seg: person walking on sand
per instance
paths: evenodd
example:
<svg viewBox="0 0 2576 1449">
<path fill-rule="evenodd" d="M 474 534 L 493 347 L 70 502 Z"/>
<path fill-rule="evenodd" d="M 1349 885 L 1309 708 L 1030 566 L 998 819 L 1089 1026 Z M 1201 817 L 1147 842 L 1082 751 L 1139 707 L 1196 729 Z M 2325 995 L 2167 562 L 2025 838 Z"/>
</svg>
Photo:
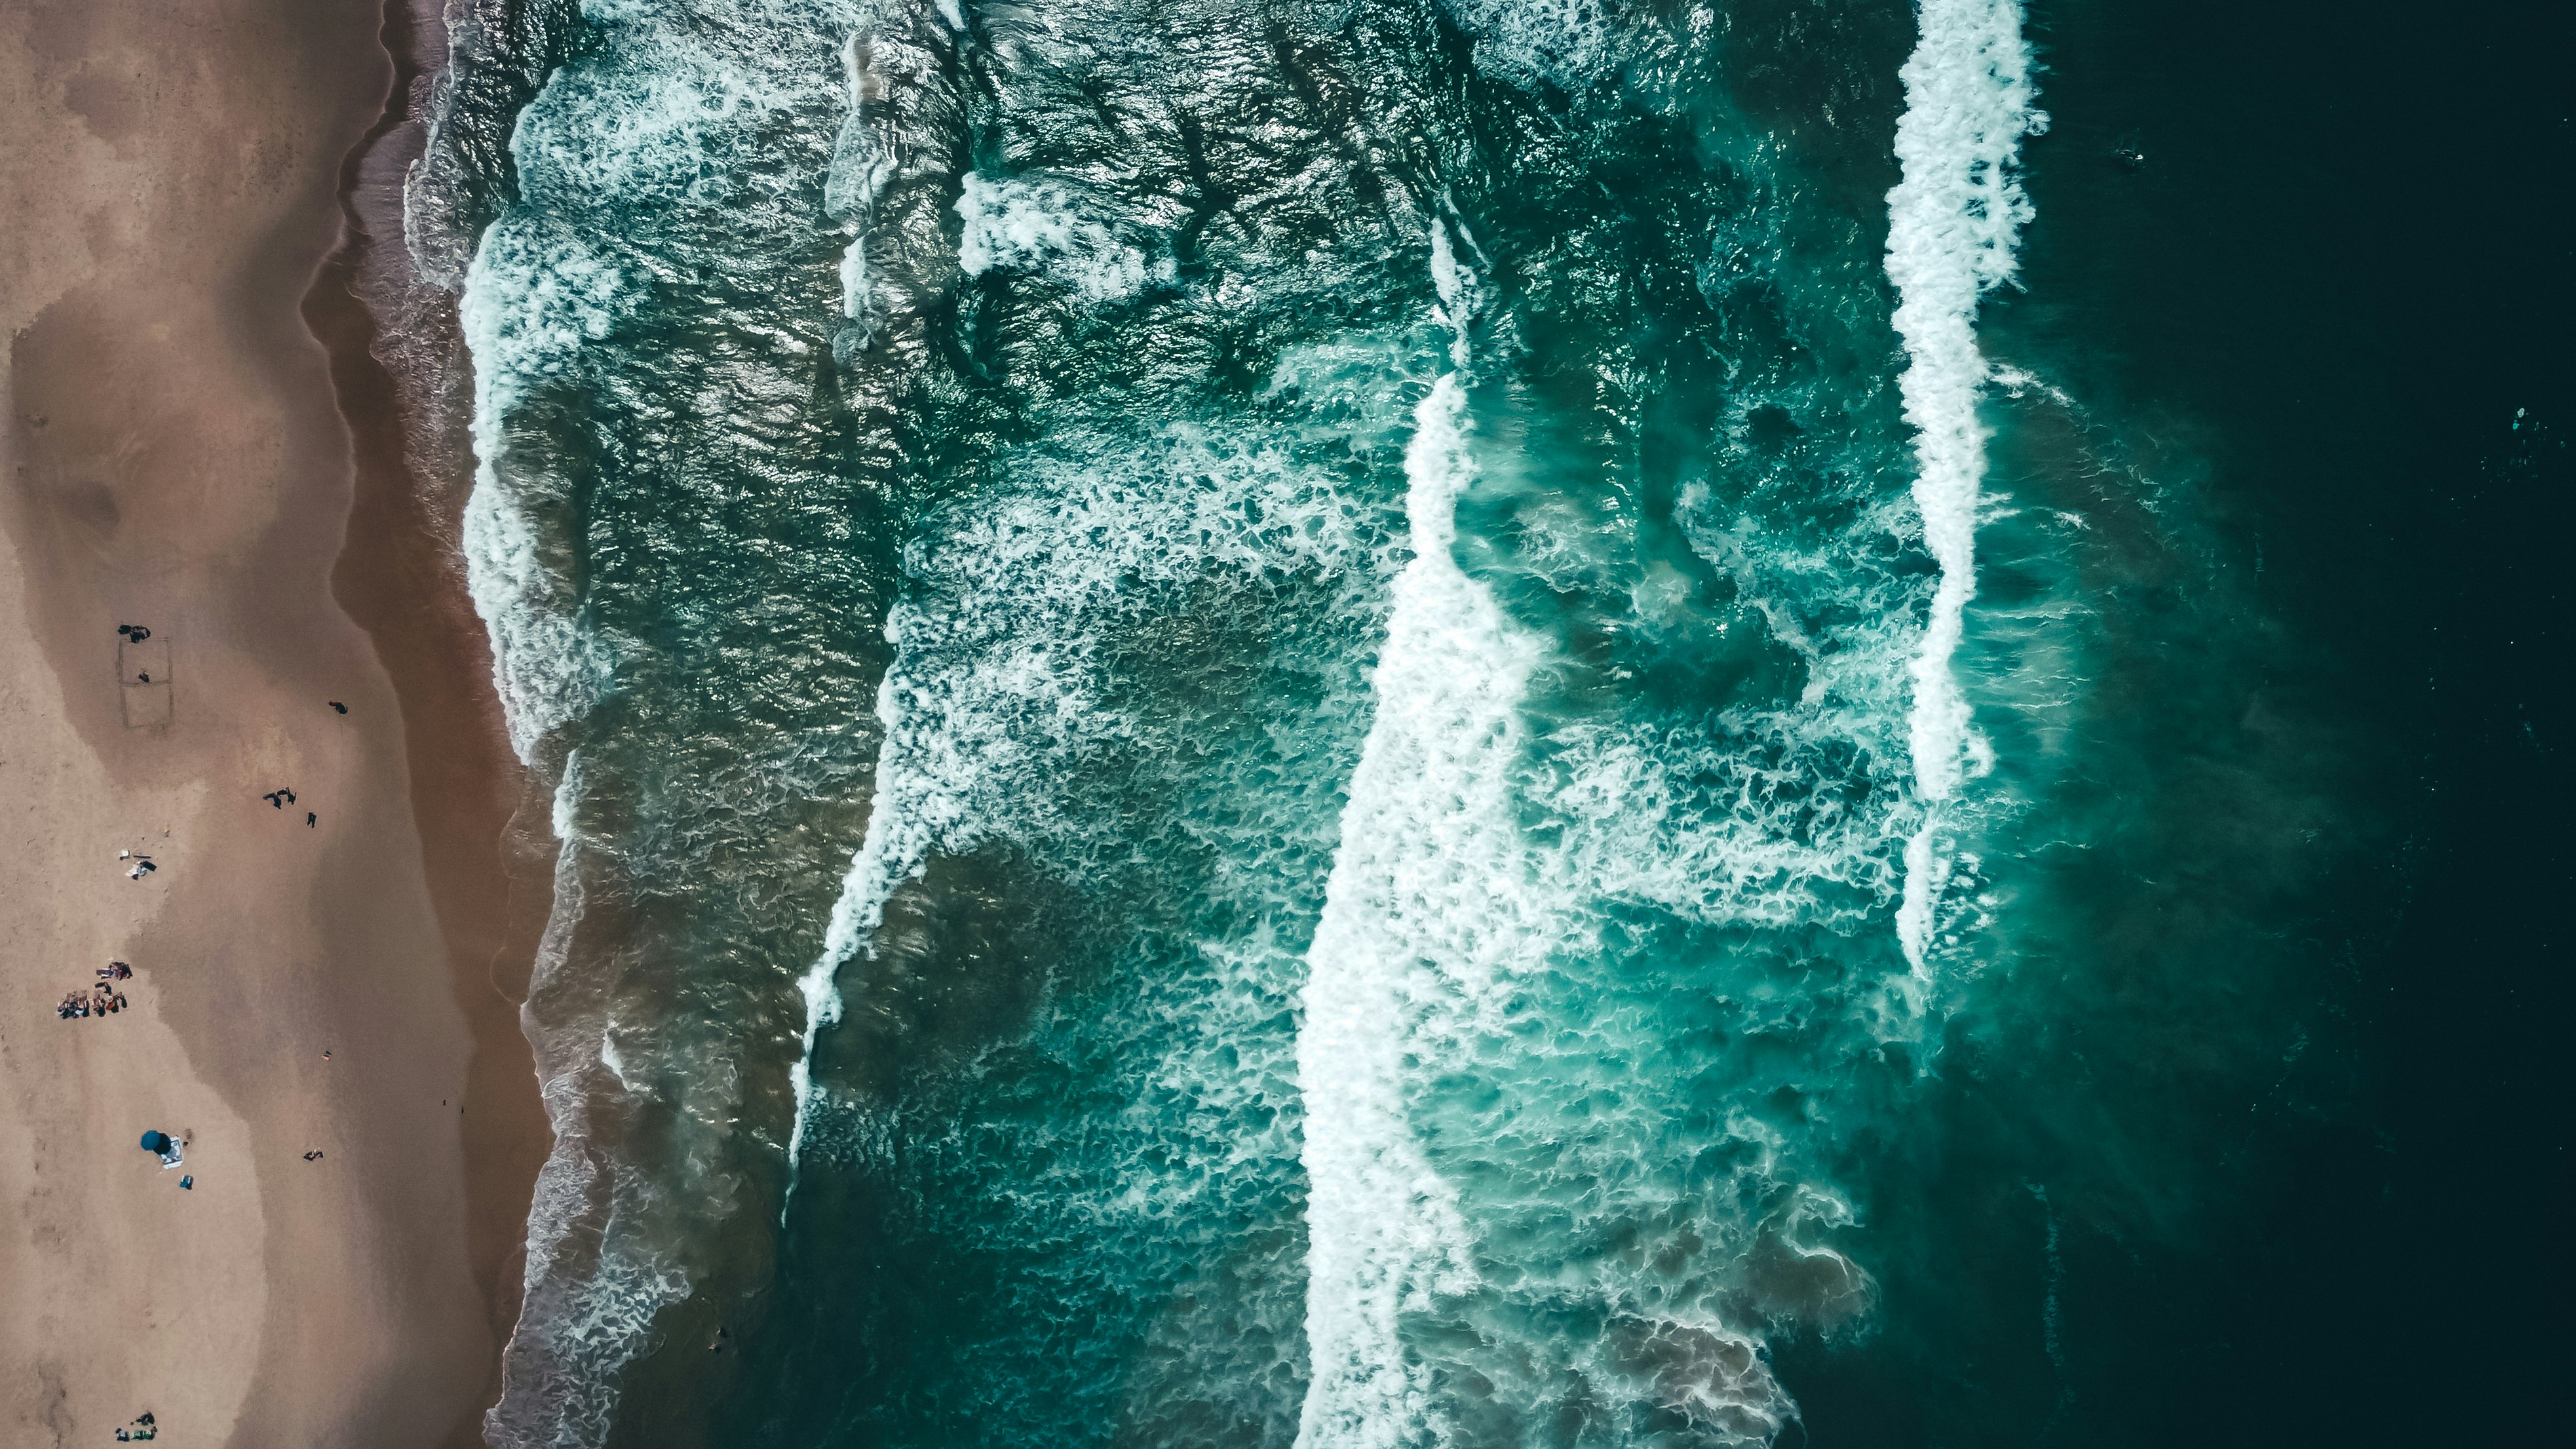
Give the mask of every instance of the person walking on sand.
<svg viewBox="0 0 2576 1449">
<path fill-rule="evenodd" d="M 307 812 L 307 818 L 308 828 L 316 827 L 317 817 L 313 812 Z"/>
</svg>

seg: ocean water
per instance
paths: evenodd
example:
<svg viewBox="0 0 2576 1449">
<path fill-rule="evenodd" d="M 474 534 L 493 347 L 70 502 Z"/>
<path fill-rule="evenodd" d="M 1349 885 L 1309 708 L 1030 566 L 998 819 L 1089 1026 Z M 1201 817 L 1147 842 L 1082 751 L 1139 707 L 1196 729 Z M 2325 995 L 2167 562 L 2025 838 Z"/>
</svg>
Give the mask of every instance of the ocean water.
<svg viewBox="0 0 2576 1449">
<path fill-rule="evenodd" d="M 2390 694 L 2392 608 L 2347 570 L 2407 578 L 2397 537 L 2350 546 L 2436 476 L 2561 510 L 2563 386 L 2509 348 L 2414 394 L 2424 426 L 2396 433 L 2359 316 L 2430 338 L 2433 310 L 2368 303 L 2271 254 L 2318 241 L 2377 172 L 2357 160 L 2249 161 L 2250 121 L 2316 127 L 2318 111 L 2253 81 L 2306 38 L 2258 27 L 2222 58 L 2223 16 L 2125 4 L 1211 0 L 1081 6 L 878 0 L 490 0 L 461 8 L 408 218 L 421 274 L 454 289 L 476 373 L 466 559 L 518 750 L 556 785 L 557 901 L 526 1015 L 556 1136 L 529 1225 L 528 1297 L 486 1433 L 496 1446 L 1067 1444 L 1409 1449 L 1413 1446 L 2377 1442 L 2376 1376 L 2448 1360 L 2397 1247 L 2434 1255 L 2415 1077 L 2387 995 L 2422 968 L 2407 912 L 2477 820 L 2400 778 L 2448 741 L 2510 726 L 2491 699 L 2454 719 Z M 2374 1272 L 2413 1299 L 2335 1322 L 2318 1311 Z M 2538 1204 L 2510 1141 L 2489 1153 L 2498 1210 Z M 2542 253 L 2509 224 L 2476 244 L 2511 269 Z M 2417 1430 L 2484 1422 L 2444 1385 Z M 2537 772 L 2556 739 L 2516 704 Z"/>
</svg>

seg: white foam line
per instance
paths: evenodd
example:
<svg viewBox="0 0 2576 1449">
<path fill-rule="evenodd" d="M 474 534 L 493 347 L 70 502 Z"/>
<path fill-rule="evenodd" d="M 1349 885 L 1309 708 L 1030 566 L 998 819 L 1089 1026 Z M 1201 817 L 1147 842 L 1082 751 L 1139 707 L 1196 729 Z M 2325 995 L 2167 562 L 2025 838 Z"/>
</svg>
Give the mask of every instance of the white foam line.
<svg viewBox="0 0 2576 1449">
<path fill-rule="evenodd" d="M 1439 1053 L 1443 1032 L 1474 1024 L 1515 962 L 1549 938 L 1549 912 L 1532 879 L 1514 821 L 1510 768 L 1523 743 L 1518 708 L 1539 650 L 1452 558 L 1455 501 L 1476 472 L 1464 439 L 1465 390 L 1453 371 L 1418 405 L 1406 461 L 1411 560 L 1394 583 L 1384 646 L 1372 682 L 1377 707 L 1351 785 L 1308 967 L 1297 1046 L 1309 1239 L 1306 1331 L 1313 1369 L 1296 1442 L 1300 1449 L 1396 1449 L 1442 1438 L 1423 1367 L 1409 1359 L 1400 1336 L 1400 1314 L 1470 1284 L 1469 1240 L 1454 1190 L 1429 1162 L 1409 1122 L 1405 1059 Z M 1434 265 L 1448 318 L 1464 333 L 1468 290 L 1437 222 Z"/>
<path fill-rule="evenodd" d="M 2014 173 L 2022 137 L 2045 128 L 2046 116 L 2031 107 L 2033 92 L 2018 0 L 1921 0 L 1918 44 L 1901 71 L 1907 104 L 1894 137 L 1902 178 L 1889 195 L 1890 225 L 1886 269 L 1899 297 L 1893 321 L 1910 359 L 1899 383 L 1905 417 L 1916 430 L 1917 475 L 1912 490 L 1940 576 L 1921 647 L 1912 662 L 1911 758 L 1925 820 L 1905 849 L 1906 878 L 1897 929 L 1909 962 L 1922 974 L 1938 890 L 1948 872 L 1935 838 L 1943 823 L 1940 805 L 1956 794 L 1975 749 L 1970 711 L 1951 666 L 1974 589 L 1974 536 L 1986 438 L 1976 414 L 1986 368 L 1974 331 L 1981 293 L 2012 276 L 2017 232 L 2033 213 Z"/>
<path fill-rule="evenodd" d="M 811 1099 L 811 1064 L 819 1031 L 841 1019 L 845 1003 L 837 987 L 837 974 L 880 923 L 894 887 L 918 867 L 927 847 L 925 829 L 898 830 L 907 815 L 898 801 L 900 773 L 897 760 L 904 742 L 903 696 L 898 663 L 881 681 L 876 712 L 883 732 L 873 803 L 862 845 L 854 857 L 829 922 L 823 950 L 799 981 L 806 1013 L 799 1058 L 790 1069 L 795 1111 L 788 1148 L 789 1182 L 786 1196 L 792 1198 Z"/>
<path fill-rule="evenodd" d="M 898 716 L 901 704 L 898 661 L 880 682 L 877 710 L 883 744 L 874 774 L 876 786 L 867 830 L 833 909 L 823 950 L 798 981 L 806 1012 L 799 1057 L 791 1067 L 794 1114 L 787 1151 L 789 1177 L 779 1213 L 782 1224 L 793 1196 L 812 1097 L 812 1059 L 820 1030 L 842 1018 L 844 1007 L 836 976 L 879 922 L 896 879 L 885 878 L 892 795 L 887 774 L 901 743 Z M 869 134 L 868 73 L 862 57 L 873 32 L 863 27 L 849 33 L 842 46 L 847 114 L 826 186 L 826 208 L 850 237 L 840 267 L 845 317 L 861 322 L 868 316 L 871 282 L 865 243 L 873 212 L 896 170 L 889 139 Z M 941 0 L 953 31 L 965 30 L 952 0 Z M 887 636 L 895 643 L 900 629 L 890 616 Z"/>
<path fill-rule="evenodd" d="M 1120 240 L 1106 225 L 1083 214 L 1074 194 L 1063 185 L 1044 179 L 1015 177 L 993 180 L 969 173 L 954 208 L 962 222 L 958 257 L 961 271 L 971 277 L 995 269 L 1032 271 L 1053 277 L 1090 302 L 1101 303 L 1134 295 L 1150 275 L 1144 252 Z"/>
<path fill-rule="evenodd" d="M 1326 901 L 1309 955 L 1296 1061 L 1305 1114 L 1302 1159 L 1309 1181 L 1307 1330 L 1313 1373 L 1301 1416 L 1297 1449 L 1387 1449 L 1416 1439 L 1424 1385 L 1397 1337 L 1399 1311 L 1425 1265 L 1454 1255 L 1465 1239 L 1453 1192 L 1428 1163 L 1409 1126 L 1401 1077 L 1406 1045 L 1404 975 L 1415 966 L 1417 939 L 1443 923 L 1406 917 L 1450 903 L 1424 892 L 1434 874 L 1474 868 L 1466 859 L 1440 859 L 1444 835 L 1476 791 L 1474 755 L 1505 728 L 1518 695 L 1507 649 L 1488 656 L 1479 646 L 1502 634 L 1498 610 L 1451 558 L 1455 499 L 1467 469 L 1457 429 L 1464 393 L 1454 374 L 1442 378 L 1416 411 L 1417 433 L 1407 452 L 1408 517 L 1415 556 L 1399 577 L 1374 687 L 1378 708 L 1351 785 Z"/>
</svg>

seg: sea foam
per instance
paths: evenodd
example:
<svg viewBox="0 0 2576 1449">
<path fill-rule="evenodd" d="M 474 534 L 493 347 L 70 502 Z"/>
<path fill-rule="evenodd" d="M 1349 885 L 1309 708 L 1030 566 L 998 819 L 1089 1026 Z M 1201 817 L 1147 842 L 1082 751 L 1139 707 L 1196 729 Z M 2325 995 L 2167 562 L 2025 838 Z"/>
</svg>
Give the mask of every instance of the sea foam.
<svg viewBox="0 0 2576 1449">
<path fill-rule="evenodd" d="M 495 680 L 515 749 L 522 759 L 533 759 L 538 739 L 589 709 L 608 672 L 606 653 L 575 622 L 578 600 L 556 557 L 562 542 L 545 538 L 537 514 L 560 490 L 534 469 L 504 478 L 507 418 L 539 387 L 574 370 L 583 346 L 606 337 L 624 306 L 618 270 L 568 229 L 541 218 L 512 216 L 494 224 L 473 256 L 459 308 L 462 333 L 475 363 L 472 435 L 478 468 L 461 527 L 469 592 L 493 642 Z"/>
<path fill-rule="evenodd" d="M 1132 296 L 1147 283 L 1148 269 L 1144 251 L 1122 241 L 1101 223 L 1083 214 L 1070 190 L 1061 182 L 1021 177 L 996 180 L 968 175 L 955 208 L 963 223 L 959 251 L 960 270 L 972 277 L 994 269 L 1028 271 L 1053 279 L 1088 301 L 1105 302 Z"/>
<path fill-rule="evenodd" d="M 480 127 L 508 119 L 513 201 L 474 241 L 459 304 L 460 326 L 475 367 L 471 436 L 478 464 L 461 540 L 470 591 L 493 643 L 495 676 L 516 753 L 539 770 L 556 770 L 557 889 L 525 1016 L 554 1140 L 529 1213 L 525 1304 L 504 1358 L 505 1394 L 485 1418 L 494 1444 L 594 1445 L 608 1437 L 622 1367 L 650 1348 L 655 1317 L 694 1288 L 674 1201 L 647 1165 L 601 1143 L 633 1144 L 628 1113 L 666 1110 L 664 1087 L 718 1119 L 738 1084 L 728 1071 L 676 1071 L 651 1022 L 608 1035 L 602 1011 L 617 986 L 574 948 L 585 905 L 583 861 L 610 857 L 629 842 L 584 835 L 581 729 L 629 659 L 586 605 L 600 583 L 588 527 L 615 510 L 564 465 L 565 419 L 613 416 L 641 370 L 622 330 L 640 318 L 650 327 L 674 300 L 702 301 L 685 240 L 705 217 L 744 208 L 756 174 L 741 164 L 747 144 L 776 156 L 782 130 L 802 128 L 806 157 L 832 76 L 808 56 L 752 39 L 771 16 L 628 0 L 592 4 L 581 54 L 556 56 L 518 114 L 474 117 Z M 732 1187 L 700 1184 L 689 1210 L 695 1224 L 722 1219 Z M 800 20 L 851 20 L 835 0 L 817 0 Z"/>
<path fill-rule="evenodd" d="M 1974 332 L 1980 296 L 2014 274 L 2017 233 L 2033 214 L 2016 174 L 2021 138 L 2045 128 L 2045 114 L 2035 110 L 2018 0 L 1923 0 L 1918 44 L 1900 71 L 1907 102 L 1894 138 L 1902 179 L 1890 192 L 1886 271 L 1899 296 L 1893 319 L 1909 360 L 1899 382 L 1905 419 L 1917 431 L 1914 493 L 1926 547 L 1941 570 L 1921 645 L 1909 669 L 1915 690 L 1909 723 L 1916 796 L 1927 814 L 1905 850 L 1906 884 L 1898 918 L 1899 939 L 1918 974 L 1925 970 L 1935 902 L 1950 871 L 1941 851 L 1942 809 L 1977 763 L 1980 745 L 1952 664 L 1975 587 L 1974 545 L 1986 433 L 1976 415 L 1987 368 Z"/>
<path fill-rule="evenodd" d="M 1133 739 L 1141 726 L 1108 697 L 1099 650 L 1121 621 L 1167 606 L 1173 591 L 1212 575 L 1249 587 L 1292 574 L 1326 577 L 1371 566 L 1359 508 L 1280 448 L 1178 425 L 1147 441 L 1067 434 L 1048 451 L 1018 460 L 1015 482 L 936 519 L 930 536 L 906 551 L 912 591 L 891 610 L 886 633 L 898 656 L 880 685 L 877 712 L 883 735 L 868 826 L 834 907 L 822 951 L 800 979 L 807 1013 L 790 1158 L 800 1156 L 813 1105 L 810 1063 L 819 1031 L 842 1017 L 838 971 L 867 947 L 895 891 L 939 853 L 965 853 L 988 841 L 1059 842 L 1078 827 L 1055 806 L 1055 790 L 1101 751 Z"/>
<path fill-rule="evenodd" d="M 1406 464 L 1412 559 L 1398 579 L 1373 685 L 1378 708 L 1354 776 L 1309 963 L 1296 1058 L 1306 1117 L 1303 1159 L 1309 1181 L 1307 1331 L 1313 1372 L 1298 1431 L 1300 1449 L 1382 1449 L 1436 1439 L 1426 1375 L 1401 1341 L 1401 1315 L 1472 1282 L 1467 1232 L 1453 1190 L 1430 1165 L 1408 1118 L 1408 1059 L 1432 1040 L 1460 1033 L 1487 1011 L 1525 952 L 1551 937 L 1516 828 L 1510 770 L 1524 740 L 1517 709 L 1540 649 L 1452 559 L 1455 502 L 1476 471 L 1465 441 L 1466 393 L 1452 372 L 1421 401 Z"/>
<path fill-rule="evenodd" d="M 1571 91 L 1603 77 L 1618 60 L 1626 34 L 1635 21 L 1621 12 L 1617 0 L 1444 0 L 1444 5 L 1460 28 L 1475 37 L 1478 62 L 1492 71 L 1523 82 L 1548 82 Z"/>
</svg>

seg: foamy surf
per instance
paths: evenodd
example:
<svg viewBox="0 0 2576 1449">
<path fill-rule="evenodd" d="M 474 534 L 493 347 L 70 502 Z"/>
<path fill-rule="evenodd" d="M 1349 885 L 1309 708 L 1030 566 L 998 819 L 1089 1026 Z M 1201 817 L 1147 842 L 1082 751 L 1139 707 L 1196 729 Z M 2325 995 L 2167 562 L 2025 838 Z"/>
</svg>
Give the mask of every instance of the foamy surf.
<svg viewBox="0 0 2576 1449">
<path fill-rule="evenodd" d="M 1022 467 L 1033 483 L 956 510 L 913 553 L 914 595 L 896 604 L 885 631 L 897 657 L 879 687 L 876 715 L 883 736 L 865 835 L 844 874 L 819 954 L 799 979 L 806 1024 L 793 1078 L 798 1111 L 788 1147 L 791 1167 L 801 1160 L 816 1105 L 812 1063 L 820 1034 L 843 1016 L 840 971 L 869 950 L 894 894 L 938 853 L 963 854 L 992 839 L 1059 840 L 1078 829 L 1050 803 L 1052 792 L 1097 751 L 1132 738 L 1138 726 L 1108 701 L 1098 658 L 1104 633 L 1150 605 L 1147 594 L 1209 578 L 1251 580 L 1292 569 L 1330 576 L 1369 562 L 1354 508 L 1280 446 L 1177 427 L 1145 441 L 1103 438 L 1068 458 L 1032 457 Z"/>
<path fill-rule="evenodd" d="M 1455 373 L 1443 376 L 1415 411 L 1417 431 L 1406 457 L 1412 559 L 1398 579 L 1373 686 L 1378 709 L 1356 772 L 1309 962 L 1296 1059 L 1307 1119 L 1302 1157 L 1309 1181 L 1307 1334 L 1313 1370 L 1296 1440 L 1302 1449 L 1385 1449 L 1437 1439 L 1425 1375 L 1405 1347 L 1400 1320 L 1434 1294 L 1462 1292 L 1469 1277 L 1468 1236 L 1453 1190 L 1430 1165 L 1409 1124 L 1407 1058 L 1437 1041 L 1439 1020 L 1478 1012 L 1513 959 L 1540 932 L 1512 816 L 1509 770 L 1523 737 L 1516 710 L 1538 650 L 1451 558 L 1456 498 L 1475 476 L 1464 438 L 1466 395 Z"/>
<path fill-rule="evenodd" d="M 1144 251 L 1124 242 L 1098 221 L 1084 214 L 1070 189 L 1062 182 L 1022 176 L 994 180 L 969 174 L 955 207 L 963 226 L 959 252 L 960 269 L 971 278 L 994 268 L 1025 271 L 1053 279 L 1085 300 L 1099 304 L 1132 296 L 1147 283 L 1148 267 Z"/>
<path fill-rule="evenodd" d="M 759 876 L 765 829 L 699 831 L 711 796 L 767 805 L 819 792 L 849 753 L 825 731 L 795 725 L 688 760 L 739 724 L 744 677 L 644 723 L 619 712 L 711 634 L 645 640 L 632 626 L 657 603 L 725 621 L 748 612 L 721 569 L 674 563 L 718 527 L 666 527 L 690 495 L 754 457 L 750 510 L 835 491 L 842 450 L 782 400 L 800 398 L 839 321 L 825 306 L 750 318 L 732 294 L 803 297 L 815 279 L 809 250 L 832 231 L 817 209 L 857 71 L 832 65 L 833 40 L 859 23 L 850 4 L 735 5 L 709 0 L 684 14 L 650 3 L 583 4 L 497 21 L 458 16 L 456 62 L 515 72 L 498 90 L 450 75 L 434 106 L 433 154 L 414 175 L 406 221 L 424 275 L 454 277 L 475 386 L 470 432 L 478 469 L 463 521 L 463 555 L 515 751 L 539 773 L 556 773 L 557 893 L 524 1020 L 554 1136 L 529 1215 L 526 1302 L 504 1360 L 505 1392 L 485 1422 L 496 1445 L 595 1445 L 609 1436 L 624 1366 L 653 1349 L 658 1316 L 703 1286 L 706 1232 L 731 1216 L 771 1148 L 734 1132 L 746 1099 L 771 1095 L 777 1078 L 747 1083 L 728 1023 L 670 1009 L 704 959 L 689 930 L 740 940 L 777 928 L 752 889 L 730 892 L 741 916 L 694 908 L 657 929 L 622 913 L 698 882 Z M 846 667 L 830 625 L 856 593 L 772 582 L 760 603 L 818 619 L 799 636 Z M 650 453 L 594 468 L 580 450 L 648 415 L 671 427 Z M 661 803 L 606 829 L 584 827 L 584 814 L 645 796 Z M 755 342 L 710 359 L 687 345 L 740 326 Z M 852 230 L 845 293 L 865 288 L 870 254 Z M 749 659 L 739 650 L 709 669 L 703 651 L 679 671 L 707 679 Z M 666 404 L 685 393 L 691 416 L 678 420 Z"/>
<path fill-rule="evenodd" d="M 1914 690 L 1909 726 L 1915 790 L 1925 818 L 1905 847 L 1905 882 L 1897 933 L 1918 976 L 1926 970 L 1936 901 L 1949 871 L 1940 843 L 1945 826 L 1943 810 L 1977 760 L 1971 711 L 1951 667 L 1975 585 L 1975 538 L 1986 434 L 1976 415 L 1987 368 L 1973 330 L 1981 294 L 2012 276 L 2019 230 L 2034 214 L 2016 174 L 2022 137 L 2045 128 L 2046 114 L 2035 110 L 2018 0 L 1922 0 L 1918 44 L 1900 71 L 1907 102 L 1894 139 L 1903 179 L 1890 193 L 1886 271 L 1899 296 L 1893 319 L 1909 360 L 1899 380 L 1905 419 L 1916 430 L 1914 495 L 1926 547 L 1941 570 L 1920 647 L 1909 667 Z"/>
<path fill-rule="evenodd" d="M 1910 1111 L 1958 992 L 1925 981 L 2025 883 L 1981 884 L 2032 751 L 1986 700 L 2020 702 L 1998 641 L 2019 524 L 1979 506 L 1977 297 L 2011 268 L 2013 85 L 1972 32 L 2008 9 L 1934 5 L 1908 82 L 1903 185 L 1886 202 L 1832 183 L 1884 158 L 1887 118 L 1790 136 L 1743 75 L 1797 42 L 1712 12 L 1450 0 L 1361 16 L 1191 0 L 1158 28 L 1129 8 L 761 7 L 689 31 L 736 75 L 599 75 L 533 109 L 531 204 L 498 227 L 470 320 L 495 365 L 477 433 L 506 446 L 475 541 L 544 758 L 575 750 L 586 779 L 561 816 L 592 914 L 529 1020 L 565 1077 L 508 1409 L 514 1442 L 617 1440 L 621 1382 L 709 1414 L 713 1434 L 900 1446 L 963 1442 L 994 1422 L 1052 1442 L 1286 1444 L 1774 1442 L 1812 1390 L 1799 1359 L 1916 1286 L 1855 1150 Z M 678 11 L 589 5 L 577 72 Z M 1834 80 L 1885 96 L 1889 57 L 1864 47 Z M 1981 724 L 2006 745 L 2008 779 L 1977 787 Z"/>
<path fill-rule="evenodd" d="M 812 1064 L 819 1033 L 842 1016 L 843 1002 L 837 987 L 837 975 L 881 922 L 888 898 L 901 877 L 918 868 L 927 843 L 917 839 L 897 842 L 896 834 L 911 824 L 911 834 L 919 836 L 918 816 L 905 798 L 898 755 L 910 741 L 897 675 L 890 670 L 880 687 L 877 714 L 888 744 L 880 753 L 872 808 L 863 842 L 848 871 L 829 920 L 823 950 L 797 981 L 805 1018 L 797 1058 L 790 1069 L 794 1112 L 787 1149 L 790 1178 L 787 1194 L 791 1199 L 813 1104 Z M 899 633 L 889 627 L 890 642 L 900 642 Z"/>
</svg>

